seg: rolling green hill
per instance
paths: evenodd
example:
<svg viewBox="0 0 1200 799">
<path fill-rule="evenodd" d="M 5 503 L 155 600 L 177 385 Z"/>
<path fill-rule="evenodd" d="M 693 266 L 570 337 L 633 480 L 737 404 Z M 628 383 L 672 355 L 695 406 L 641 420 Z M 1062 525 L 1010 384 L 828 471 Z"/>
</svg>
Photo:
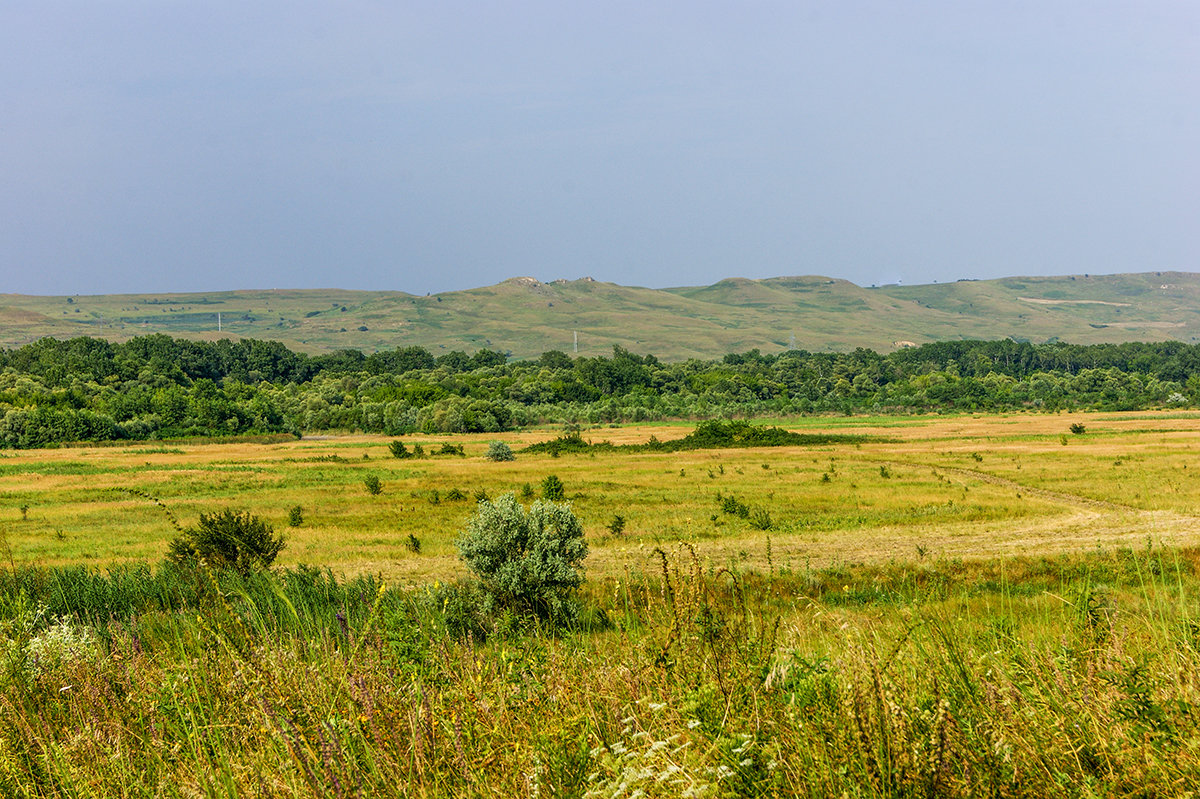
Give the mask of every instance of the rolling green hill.
<svg viewBox="0 0 1200 799">
<path fill-rule="evenodd" d="M 520 276 L 489 287 L 422 296 L 403 293 L 335 290 L 268 290 L 174 294 L 132 294 L 62 297 L 0 295 L 0 347 L 20 346 L 42 337 L 97 336 L 117 341 L 152 333 L 207 340 L 238 337 L 278 340 L 299 351 L 316 353 L 351 347 L 369 352 L 419 344 L 437 355 L 452 350 L 496 349 L 523 359 L 553 348 L 572 353 L 577 331 L 579 355 L 608 354 L 614 345 L 667 359 L 708 358 L 755 348 L 773 353 L 793 346 L 814 351 L 866 348 L 882 351 L 939 340 L 972 338 L 1089 343 L 1171 339 L 1200 342 L 1200 275 L 1178 271 L 1135 274 L 1014 278 L 909 286 L 861 287 L 847 281 L 815 276 L 756 279 L 730 278 L 708 286 L 656 290 L 581 279 L 544 282 Z"/>
</svg>

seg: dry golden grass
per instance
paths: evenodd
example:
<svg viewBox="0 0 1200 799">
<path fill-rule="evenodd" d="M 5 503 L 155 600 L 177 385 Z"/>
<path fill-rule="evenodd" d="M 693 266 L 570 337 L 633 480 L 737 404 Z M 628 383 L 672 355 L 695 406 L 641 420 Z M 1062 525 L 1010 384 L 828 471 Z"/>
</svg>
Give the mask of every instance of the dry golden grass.
<svg viewBox="0 0 1200 799">
<path fill-rule="evenodd" d="M 159 508 L 120 489 L 135 488 L 161 498 L 186 526 L 200 514 L 226 507 L 245 508 L 268 519 L 289 536 L 280 564 L 315 563 L 345 574 L 376 573 L 404 583 L 461 575 L 453 540 L 473 509 L 476 490 L 493 496 L 538 486 L 549 473 L 560 476 L 590 538 L 589 573 L 600 575 L 647 568 L 646 552 L 663 543 L 687 541 L 712 562 L 765 562 L 768 542 L 776 565 L 1033 554 L 1127 545 L 1200 543 L 1200 414 L 1146 413 L 795 419 L 781 423 L 796 430 L 863 433 L 882 439 L 856 445 L 655 453 L 606 452 L 553 456 L 518 453 L 516 462 L 494 464 L 482 458 L 489 440 L 503 439 L 515 448 L 559 435 L 551 429 L 500 435 L 405 438 L 432 450 L 443 441 L 464 445 L 467 457 L 391 458 L 383 436 L 339 436 L 273 444 L 155 444 L 0 453 L 0 524 L 16 564 L 117 563 L 161 559 L 173 531 Z M 584 438 L 621 444 L 680 437 L 692 428 L 684 423 L 587 429 Z M 717 493 L 769 512 L 773 527 L 765 532 L 720 509 Z M 625 535 L 613 537 L 605 527 L 616 513 L 627 519 Z M 298 504 L 304 512 L 303 526 L 287 528 L 288 510 Z M 371 474 L 382 480 L 383 494 L 370 496 L 362 483 Z M 420 555 L 407 550 L 409 534 L 421 539 Z M 1072 423 L 1086 425 L 1082 436 L 1068 432 Z M 447 499 L 457 489 L 466 499 Z"/>
</svg>

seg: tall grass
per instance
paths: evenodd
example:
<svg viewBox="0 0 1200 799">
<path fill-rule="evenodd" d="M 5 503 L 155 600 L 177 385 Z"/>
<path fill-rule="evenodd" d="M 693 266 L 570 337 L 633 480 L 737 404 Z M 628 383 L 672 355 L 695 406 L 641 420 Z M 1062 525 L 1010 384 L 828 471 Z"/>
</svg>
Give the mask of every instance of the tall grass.
<svg viewBox="0 0 1200 799">
<path fill-rule="evenodd" d="M 1200 627 L 1194 622 L 1198 550 L 1119 551 L 1064 557 L 981 562 L 938 562 L 741 573 L 706 564 L 685 548 L 648 557 L 644 571 L 592 583 L 579 629 L 554 633 L 516 617 L 481 618 L 470 585 L 436 585 L 413 591 L 390 590 L 373 577 L 340 582 L 329 572 L 305 567 L 251 577 L 176 569 L 9 569 L 0 574 L 3 667 L 0 679 L 0 794 L 15 796 L 478 796 L 1130 796 L 1179 795 L 1200 780 L 1196 757 Z"/>
</svg>

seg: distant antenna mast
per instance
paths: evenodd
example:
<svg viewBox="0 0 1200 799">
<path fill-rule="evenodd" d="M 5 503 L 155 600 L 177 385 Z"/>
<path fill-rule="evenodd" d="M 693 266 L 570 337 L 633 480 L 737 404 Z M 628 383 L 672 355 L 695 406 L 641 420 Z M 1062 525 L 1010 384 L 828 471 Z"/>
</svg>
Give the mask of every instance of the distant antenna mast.
<svg viewBox="0 0 1200 799">
<path fill-rule="evenodd" d="M 794 332 L 792 332 L 790 338 L 790 343 L 789 348 L 794 350 L 796 347 L 796 340 Z"/>
<path fill-rule="evenodd" d="M 577 354 L 578 352 L 578 335 L 577 331 L 573 331 L 574 335 L 574 353 Z"/>
<path fill-rule="evenodd" d="M 222 327 L 221 312 L 218 312 L 218 332 L 220 333 L 222 329 Z"/>
</svg>

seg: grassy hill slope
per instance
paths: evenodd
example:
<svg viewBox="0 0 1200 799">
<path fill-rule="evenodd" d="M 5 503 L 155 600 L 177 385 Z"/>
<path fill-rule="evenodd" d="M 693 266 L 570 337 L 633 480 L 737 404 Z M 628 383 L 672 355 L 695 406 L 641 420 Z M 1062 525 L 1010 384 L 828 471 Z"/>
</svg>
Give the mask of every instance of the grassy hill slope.
<svg viewBox="0 0 1200 799">
<path fill-rule="evenodd" d="M 615 345 L 669 359 L 704 358 L 755 348 L 772 353 L 793 346 L 814 351 L 868 348 L 887 351 L 906 344 L 965 338 L 1011 338 L 1041 342 L 1057 340 L 1085 343 L 1175 339 L 1200 342 L 1200 274 L 1163 272 L 1098 276 L 1030 277 L 910 286 L 861 287 L 847 281 L 815 276 L 758 279 L 730 278 L 709 286 L 656 290 L 581 279 L 544 283 L 531 278 L 514 278 L 493 286 L 434 295 L 338 290 L 268 290 L 174 294 L 134 294 L 63 297 L 0 295 L 0 346 L 17 347 L 41 337 L 94 336 L 117 340 L 153 333 L 206 340 L 243 337 L 278 340 L 295 349 L 315 353 L 350 347 L 368 351 L 419 344 L 438 354 L 455 349 L 470 351 L 485 347 L 528 358 L 551 348 L 572 352 L 577 331 L 580 355 L 606 354 Z"/>
</svg>

